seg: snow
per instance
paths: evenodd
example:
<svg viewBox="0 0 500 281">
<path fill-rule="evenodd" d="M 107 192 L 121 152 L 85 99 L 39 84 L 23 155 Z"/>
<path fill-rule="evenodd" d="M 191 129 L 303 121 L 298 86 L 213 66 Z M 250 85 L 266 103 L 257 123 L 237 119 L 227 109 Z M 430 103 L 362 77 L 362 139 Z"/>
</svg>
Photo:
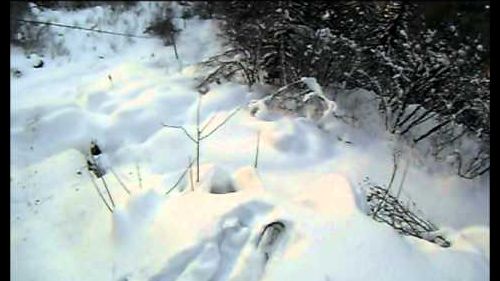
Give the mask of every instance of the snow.
<svg viewBox="0 0 500 281">
<path fill-rule="evenodd" d="M 43 61 L 41 57 L 36 54 L 31 54 L 30 57 L 31 63 L 34 68 L 38 68 L 43 66 Z"/>
<path fill-rule="evenodd" d="M 487 280 L 489 276 L 489 178 L 465 180 L 448 173 L 437 164 L 420 156 L 416 151 L 396 143 L 386 134 L 371 93 L 363 91 L 337 93 L 321 121 L 283 116 L 273 112 L 244 85 L 229 82 L 212 86 L 201 99 L 200 121 L 203 127 L 215 115 L 205 132 L 209 132 L 235 109 L 242 107 L 226 124 L 201 142 L 200 181 L 190 188 L 189 172 L 171 193 L 164 195 L 177 181 L 195 155 L 195 145 L 181 130 L 164 127 L 163 123 L 182 127 L 195 136 L 198 95 L 195 78 L 200 75 L 195 64 L 222 49 L 215 21 L 190 19 L 180 34 L 177 46 L 182 63 L 176 62 L 172 46 L 164 47 L 160 39 L 126 40 L 121 37 L 59 29 L 64 34 L 58 42 L 68 53 L 52 57 L 50 48 L 40 55 L 45 66 L 36 70 L 21 49 L 11 47 L 11 67 L 21 70 L 22 77 L 11 77 L 11 269 L 13 280 L 208 280 L 256 281 L 307 280 Z M 392 171 L 392 154 L 395 148 L 403 150 L 403 159 L 410 163 L 403 194 L 413 199 L 430 219 L 440 226 L 452 243 L 451 248 L 441 248 L 424 240 L 400 236 L 393 229 L 366 216 L 364 193 L 358 184 L 367 176 L 381 184 L 387 183 Z M 108 8 L 99 7 L 70 12 L 40 10 L 37 17 L 62 23 L 97 24 L 98 28 L 139 34 L 154 17 L 158 3 L 142 2 L 122 14 L 113 14 Z M 96 192 L 86 170 L 85 160 L 91 140 L 96 140 L 103 153 L 99 161 L 115 172 L 131 192 L 127 194 L 110 172 L 104 176 L 117 207 L 111 215 Z M 265 235 L 266 246 L 259 246 L 260 237 L 266 226 L 278 221 L 285 226 L 275 239 Z M 328 100 L 314 77 L 302 79 L 314 94 Z M 354 127 L 333 116 L 352 115 L 357 119 Z M 258 131 L 260 135 L 258 168 L 253 167 Z"/>
<path fill-rule="evenodd" d="M 263 191 L 264 187 L 262 181 L 259 176 L 256 169 L 250 166 L 244 166 L 234 172 L 233 182 L 237 190 L 253 190 L 256 192 Z"/>
<path fill-rule="evenodd" d="M 209 167 L 200 167 L 200 174 L 202 179 L 198 188 L 207 192 L 217 194 L 222 194 L 229 193 L 237 191 L 236 190 L 233 183 L 231 178 L 227 171 L 220 167 L 212 165 Z"/>
</svg>

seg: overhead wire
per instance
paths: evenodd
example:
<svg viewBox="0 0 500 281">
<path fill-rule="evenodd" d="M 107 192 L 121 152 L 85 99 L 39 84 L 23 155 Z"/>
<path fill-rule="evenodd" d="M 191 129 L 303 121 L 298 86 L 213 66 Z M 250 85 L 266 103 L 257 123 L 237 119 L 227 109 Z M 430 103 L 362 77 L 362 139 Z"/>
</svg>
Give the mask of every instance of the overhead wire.
<svg viewBox="0 0 500 281">
<path fill-rule="evenodd" d="M 13 19 L 14 21 L 26 23 L 31 24 L 41 24 L 60 27 L 73 29 L 89 31 L 90 32 L 94 32 L 112 35 L 122 36 L 129 37 L 145 39 L 150 39 L 155 38 L 154 36 L 138 35 L 125 33 L 110 31 L 103 30 L 92 28 L 88 28 L 72 25 L 63 24 L 50 22 L 38 21 L 34 20 L 20 19 Z"/>
</svg>

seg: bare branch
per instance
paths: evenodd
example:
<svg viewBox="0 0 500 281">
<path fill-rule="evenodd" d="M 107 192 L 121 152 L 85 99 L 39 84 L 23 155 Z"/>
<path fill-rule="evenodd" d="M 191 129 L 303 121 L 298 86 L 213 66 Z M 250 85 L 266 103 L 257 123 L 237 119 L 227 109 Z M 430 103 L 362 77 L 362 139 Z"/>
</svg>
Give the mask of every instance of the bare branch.
<svg viewBox="0 0 500 281">
<path fill-rule="evenodd" d="M 110 166 L 110 170 L 111 172 L 114 176 L 125 191 L 129 194 L 131 193 L 124 183 L 121 180 L 111 167 Z"/>
<path fill-rule="evenodd" d="M 188 159 L 189 167 L 188 165 L 189 170 L 189 174 L 191 190 L 194 191 L 193 176 L 192 170 L 192 166 L 194 161 L 191 160 L 191 157 L 188 157 Z"/>
<path fill-rule="evenodd" d="M 170 128 L 179 129 L 183 131 L 190 140 L 196 143 L 197 142 L 187 131 L 184 127 L 180 126 L 176 126 L 170 125 L 163 123 L 163 126 L 166 127 Z"/>
<path fill-rule="evenodd" d="M 442 127 L 451 122 L 451 119 L 449 119 L 437 125 L 419 137 L 415 139 L 414 140 L 415 143 L 417 143 L 422 140 L 424 139 L 438 130 Z"/>
<path fill-rule="evenodd" d="M 216 131 L 221 127 L 232 117 L 242 108 L 240 107 L 236 108 L 238 109 L 233 110 L 233 112 L 228 115 L 224 120 L 211 131 L 205 135 L 204 136 L 200 136 L 199 140 L 202 140 L 208 137 Z"/>
<path fill-rule="evenodd" d="M 392 186 L 393 182 L 395 178 L 396 172 L 397 174 L 398 164 L 397 153 L 396 153 L 394 154 L 393 155 L 393 170 L 388 187 L 386 191 L 384 196 L 374 211 L 373 216 L 375 218 L 378 212 L 382 208 L 384 203 L 387 199 L 387 197 Z"/>
<path fill-rule="evenodd" d="M 291 83 L 281 87 L 282 88 L 280 88 L 274 93 L 269 96 L 272 98 L 277 95 L 281 93 L 281 92 L 294 85 L 302 83 L 301 79 Z"/>
<path fill-rule="evenodd" d="M 167 195 L 174 189 L 174 188 L 178 186 L 187 173 L 189 169 L 194 162 L 194 160 L 191 160 L 189 164 L 187 168 L 186 168 L 178 179 L 176 183 L 164 194 Z"/>
<path fill-rule="evenodd" d="M 198 95 L 197 105 L 196 118 L 196 168 L 197 166 L 196 175 L 196 182 L 199 183 L 200 173 L 200 138 L 201 134 L 200 127 L 200 116 L 201 108 L 202 96 Z"/>
<path fill-rule="evenodd" d="M 108 210 L 112 213 L 114 212 L 107 202 L 104 197 L 98 186 L 89 170 L 87 170 L 87 172 L 91 180 L 91 181 L 95 188 L 99 196 L 106 206 Z"/>
<path fill-rule="evenodd" d="M 203 132 L 215 118 L 216 116 L 216 114 L 213 114 L 210 118 L 201 129 L 200 132 Z"/>
<path fill-rule="evenodd" d="M 108 188 L 106 181 L 105 182 L 104 177 L 102 177 L 100 178 L 103 183 L 105 188 L 110 200 L 112 207 L 115 208 L 115 204 L 113 199 L 112 198 L 111 194 Z"/>
<path fill-rule="evenodd" d="M 422 106 L 420 103 L 417 107 L 401 121 L 396 124 L 396 127 L 400 127 L 412 118 L 422 107 Z"/>
<path fill-rule="evenodd" d="M 396 199 L 398 199 L 401 193 L 403 187 L 404 181 L 405 181 L 409 166 L 409 160 L 407 159 L 405 167 L 403 174 L 403 176 L 400 183 L 398 191 L 396 197 Z"/>
</svg>

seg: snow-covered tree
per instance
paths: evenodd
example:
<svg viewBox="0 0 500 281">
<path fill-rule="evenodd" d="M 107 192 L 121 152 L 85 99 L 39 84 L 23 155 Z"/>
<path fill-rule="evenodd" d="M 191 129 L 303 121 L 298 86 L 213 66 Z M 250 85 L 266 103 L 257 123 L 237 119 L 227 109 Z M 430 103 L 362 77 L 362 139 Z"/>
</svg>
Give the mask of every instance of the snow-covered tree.
<svg viewBox="0 0 500 281">
<path fill-rule="evenodd" d="M 379 100 L 380 112 L 385 118 L 386 127 L 391 132 L 416 143 L 432 139 L 437 151 L 443 152 L 442 146 L 451 145 L 463 135 L 476 135 L 483 146 L 489 146 L 489 79 L 484 71 L 489 49 L 481 35 L 461 34 L 461 20 L 448 19 L 440 25 L 429 25 L 423 4 L 394 1 L 374 2 L 331 2 L 321 1 L 309 3 L 294 1 L 262 2 L 245 2 L 231 1 L 221 5 L 214 4 L 214 14 L 223 20 L 223 29 L 229 43 L 239 55 L 237 63 L 249 86 L 257 82 L 283 86 L 304 77 L 313 77 L 326 89 L 332 86 L 350 89 L 363 88 L 375 92 Z M 464 130 L 449 129 L 460 125 L 464 125 Z"/>
</svg>

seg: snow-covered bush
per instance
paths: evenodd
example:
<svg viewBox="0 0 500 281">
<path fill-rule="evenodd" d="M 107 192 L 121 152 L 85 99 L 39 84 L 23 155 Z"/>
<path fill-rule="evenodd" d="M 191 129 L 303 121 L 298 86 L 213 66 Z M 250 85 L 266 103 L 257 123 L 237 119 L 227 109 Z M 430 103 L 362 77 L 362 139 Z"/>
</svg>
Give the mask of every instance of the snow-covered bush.
<svg viewBox="0 0 500 281">
<path fill-rule="evenodd" d="M 463 155 L 468 177 L 474 177 L 489 171 L 489 80 L 485 65 L 489 63 L 489 47 L 481 37 L 484 32 L 477 34 L 466 30 L 470 25 L 456 23 L 449 19 L 440 26 L 427 24 L 425 4 L 393 2 L 319 2 L 309 3 L 287 2 L 264 3 L 231 1 L 223 5 L 214 3 L 210 10 L 222 19 L 222 28 L 229 44 L 245 59 L 240 70 L 251 70 L 252 79 L 247 79 L 249 86 L 254 83 L 267 83 L 280 87 L 304 77 L 315 77 L 324 88 L 361 89 L 372 91 L 377 95 L 377 104 L 388 131 L 414 144 L 428 143 L 422 146 L 422 151 L 429 151 L 428 146 L 438 146 L 437 150 L 441 152 L 438 158 L 451 151 L 442 146 L 455 150 L 454 143 L 464 135 L 475 135 L 482 148 L 469 155 Z M 277 102 L 279 108 L 290 111 L 301 110 L 299 102 L 283 95 Z M 458 125 L 463 125 L 465 131 L 455 130 Z"/>
<path fill-rule="evenodd" d="M 401 234 L 417 237 L 439 245 L 442 247 L 448 247 L 452 244 L 438 232 L 439 228 L 429 221 L 424 218 L 421 213 L 416 207 L 414 202 L 405 202 L 396 196 L 390 194 L 390 190 L 372 183 L 365 179 L 366 198 L 369 209 L 367 215 L 372 216 L 374 220 L 388 224 Z"/>
<path fill-rule="evenodd" d="M 284 112 L 286 114 L 302 116 L 320 123 L 326 119 L 333 116 L 337 107 L 336 103 L 325 96 L 321 87 L 315 78 L 311 77 L 302 77 L 302 78 L 280 88 L 273 93 L 268 95 L 261 99 L 252 101 L 249 106 L 250 112 L 254 115 L 261 111 L 266 111 L 269 109 L 276 111 Z"/>
<path fill-rule="evenodd" d="M 200 89 L 208 87 L 211 83 L 215 83 L 219 84 L 223 81 L 234 80 L 246 84 L 247 84 L 250 89 L 258 80 L 259 73 L 257 69 L 255 69 L 251 63 L 247 52 L 241 52 L 241 50 L 236 49 L 232 49 L 220 54 L 212 57 L 200 63 L 200 67 L 208 73 L 208 75 L 204 75 L 199 82 L 198 88 Z"/>
</svg>

